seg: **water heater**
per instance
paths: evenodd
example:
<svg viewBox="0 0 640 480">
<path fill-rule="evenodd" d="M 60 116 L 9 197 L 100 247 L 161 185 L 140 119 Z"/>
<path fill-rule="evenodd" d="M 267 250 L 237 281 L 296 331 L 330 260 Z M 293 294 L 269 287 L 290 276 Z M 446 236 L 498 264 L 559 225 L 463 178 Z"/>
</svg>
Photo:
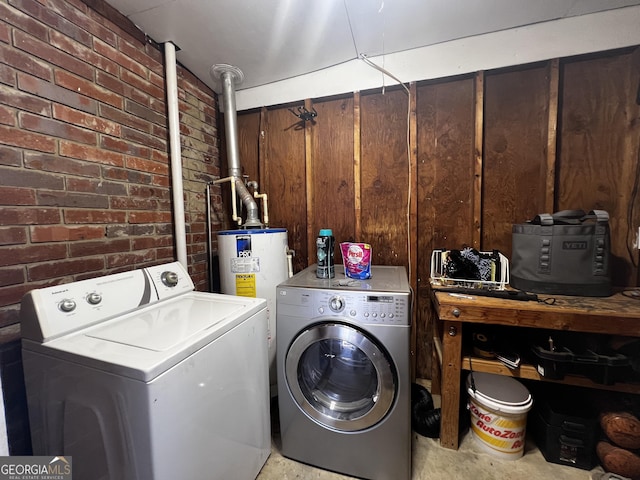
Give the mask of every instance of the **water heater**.
<svg viewBox="0 0 640 480">
<path fill-rule="evenodd" d="M 263 298 L 267 300 L 267 312 L 270 372 L 270 382 L 273 387 L 276 383 L 276 371 L 275 367 L 276 345 L 275 337 L 276 333 L 276 286 L 289 278 L 289 267 L 287 230 L 282 228 L 271 228 L 267 229 L 250 229 L 217 231 L 221 293 L 249 297 Z"/>
</svg>

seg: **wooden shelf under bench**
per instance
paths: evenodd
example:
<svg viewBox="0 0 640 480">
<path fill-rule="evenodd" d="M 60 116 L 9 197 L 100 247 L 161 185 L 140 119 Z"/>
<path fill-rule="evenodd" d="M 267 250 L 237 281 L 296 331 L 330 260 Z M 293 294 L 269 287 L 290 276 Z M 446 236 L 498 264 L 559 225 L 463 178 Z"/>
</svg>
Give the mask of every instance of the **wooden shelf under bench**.
<svg viewBox="0 0 640 480">
<path fill-rule="evenodd" d="M 464 298 L 433 289 L 431 296 L 437 318 L 434 340 L 435 351 L 438 357 L 433 363 L 432 379 L 440 379 L 440 384 L 436 391 L 441 395 L 442 413 L 440 441 L 445 448 L 457 449 L 459 442 L 459 410 L 461 398 L 462 370 L 474 370 L 532 380 L 539 380 L 627 393 L 640 394 L 640 383 L 616 383 L 612 385 L 599 384 L 585 377 L 570 374 L 561 380 L 550 380 L 541 376 L 534 365 L 524 364 L 513 371 L 497 360 L 463 355 L 463 329 L 470 324 L 496 325 L 635 337 L 640 337 L 640 300 L 618 293 L 609 297 L 583 297 L 538 295 L 547 302 L 507 300 L 498 298 L 468 295 Z"/>
<path fill-rule="evenodd" d="M 583 387 L 594 388 L 618 392 L 640 394 L 640 383 L 635 382 L 631 383 L 625 383 L 617 382 L 613 384 L 604 384 L 595 382 L 584 376 L 578 375 L 567 375 L 561 380 L 554 380 L 543 377 L 539 374 L 535 365 L 527 364 L 522 364 L 519 368 L 511 370 L 499 361 L 466 356 L 462 358 L 462 370 L 470 370 L 514 377 L 524 379 L 551 382 Z"/>
</svg>

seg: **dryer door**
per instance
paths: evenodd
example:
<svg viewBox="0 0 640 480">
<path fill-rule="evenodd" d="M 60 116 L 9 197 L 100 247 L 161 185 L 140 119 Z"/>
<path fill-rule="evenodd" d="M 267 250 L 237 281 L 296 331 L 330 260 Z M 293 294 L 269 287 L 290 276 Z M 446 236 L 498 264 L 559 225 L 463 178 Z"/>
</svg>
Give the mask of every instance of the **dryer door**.
<svg viewBox="0 0 640 480">
<path fill-rule="evenodd" d="M 356 431 L 368 428 L 381 421 L 393 406 L 397 388 L 397 372 L 385 349 L 373 339 L 353 326 L 334 322 L 317 324 L 300 333 L 292 343 L 287 353 L 285 363 L 286 377 L 289 389 L 300 408 L 312 419 L 323 426 L 340 431 Z"/>
</svg>

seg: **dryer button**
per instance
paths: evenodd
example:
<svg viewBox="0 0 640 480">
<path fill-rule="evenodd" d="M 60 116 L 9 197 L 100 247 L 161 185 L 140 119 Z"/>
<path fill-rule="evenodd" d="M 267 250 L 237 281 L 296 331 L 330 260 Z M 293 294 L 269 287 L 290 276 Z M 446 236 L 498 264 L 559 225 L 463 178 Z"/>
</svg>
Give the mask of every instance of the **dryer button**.
<svg viewBox="0 0 640 480">
<path fill-rule="evenodd" d="M 319 307 L 318 310 L 319 313 L 322 314 L 324 313 L 324 309 L 323 307 Z"/>
<path fill-rule="evenodd" d="M 343 298 L 339 296 L 333 296 L 329 301 L 329 306 L 331 310 L 337 313 L 342 311 L 345 307 L 345 302 Z"/>
</svg>

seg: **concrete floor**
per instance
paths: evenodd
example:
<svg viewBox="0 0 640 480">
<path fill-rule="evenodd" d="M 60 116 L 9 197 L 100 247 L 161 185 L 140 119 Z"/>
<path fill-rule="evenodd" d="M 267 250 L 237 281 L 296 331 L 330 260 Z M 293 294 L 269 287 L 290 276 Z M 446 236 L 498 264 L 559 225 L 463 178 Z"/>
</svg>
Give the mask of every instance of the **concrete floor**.
<svg viewBox="0 0 640 480">
<path fill-rule="evenodd" d="M 571 467 L 546 462 L 542 454 L 531 442 L 527 441 L 524 456 L 516 461 L 501 460 L 481 450 L 469 433 L 465 435 L 457 452 L 440 447 L 438 440 L 426 438 L 413 433 L 413 451 L 412 480 L 467 480 L 552 480 L 597 480 L 604 473 L 600 467 L 587 471 Z M 279 437 L 273 440 L 271 455 L 256 480 L 346 480 L 352 478 L 297 462 L 283 457 L 279 452 Z"/>
<path fill-rule="evenodd" d="M 485 452 L 468 431 L 461 438 L 460 448 L 456 451 L 440 447 L 439 439 L 432 439 L 413 433 L 412 450 L 412 480 L 468 480 L 599 480 L 605 471 L 600 467 L 587 471 L 567 466 L 546 462 L 542 454 L 530 438 L 526 439 L 524 456 L 514 461 L 503 460 Z M 257 480 L 345 480 L 352 478 L 285 458 L 280 453 L 279 429 L 276 417 L 272 422 L 273 428 L 272 453 L 259 474 Z M 434 396 L 434 404 L 439 407 L 439 398 Z M 428 388 L 428 383 L 420 381 L 424 385 Z"/>
</svg>

